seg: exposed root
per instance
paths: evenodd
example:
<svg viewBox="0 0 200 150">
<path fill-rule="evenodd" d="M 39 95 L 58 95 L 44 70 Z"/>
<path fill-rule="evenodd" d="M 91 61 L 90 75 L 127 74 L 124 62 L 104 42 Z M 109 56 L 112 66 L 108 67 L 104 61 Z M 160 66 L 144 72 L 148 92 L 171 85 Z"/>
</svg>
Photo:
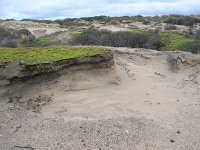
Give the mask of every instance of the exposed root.
<svg viewBox="0 0 200 150">
<path fill-rule="evenodd" d="M 200 64 L 200 62 L 196 62 L 198 63 L 193 64 L 190 68 L 194 67 Z"/>
<path fill-rule="evenodd" d="M 28 146 L 16 146 L 18 145 L 14 146 L 15 148 L 26 149 L 36 149 L 34 147 Z"/>
<path fill-rule="evenodd" d="M 162 76 L 160 77 L 165 78 L 167 77 L 163 74 L 162 74 L 155 72 L 155 75 Z"/>
<path fill-rule="evenodd" d="M 17 132 L 22 126 L 21 124 L 18 128 L 17 126 L 14 132 L 13 130 L 13 133 Z"/>
</svg>

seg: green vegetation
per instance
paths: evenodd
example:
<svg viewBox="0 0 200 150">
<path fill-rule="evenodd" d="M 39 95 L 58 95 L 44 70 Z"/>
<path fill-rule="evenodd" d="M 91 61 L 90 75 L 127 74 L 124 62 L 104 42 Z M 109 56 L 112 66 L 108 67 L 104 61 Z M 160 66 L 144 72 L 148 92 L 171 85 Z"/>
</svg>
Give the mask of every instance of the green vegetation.
<svg viewBox="0 0 200 150">
<path fill-rule="evenodd" d="M 144 34 L 145 33 L 144 30 L 138 28 L 134 28 L 136 29 L 133 29 L 133 33 L 140 34 Z"/>
<path fill-rule="evenodd" d="M 29 46 L 34 46 L 34 42 L 35 38 L 31 33 L 31 32 L 26 29 L 16 30 L 14 29 L 0 28 L 0 47 L 9 47 L 14 48 L 18 46 L 28 47 Z"/>
<path fill-rule="evenodd" d="M 186 43 L 182 46 L 181 50 L 184 51 L 190 52 L 194 54 L 199 54 L 200 52 L 200 41 L 198 40 L 193 40 L 195 41 L 191 41 Z"/>
<path fill-rule="evenodd" d="M 94 56 L 98 54 L 105 53 L 107 53 L 109 50 L 105 48 L 84 47 L 83 47 L 45 47 L 41 48 L 0 48 L 0 61 L 6 62 L 11 61 L 15 61 L 21 63 L 19 64 L 30 65 L 43 64 L 55 61 L 65 60 L 70 59 L 77 58 L 83 56 L 87 57 L 88 56 Z"/>
<path fill-rule="evenodd" d="M 138 28 L 135 32 L 123 31 L 113 32 L 106 30 L 98 30 L 93 27 L 90 27 L 80 34 L 73 37 L 69 43 L 69 44 L 76 45 L 99 45 L 103 46 L 122 47 L 140 48 L 144 48 L 155 49 L 159 50 L 163 45 L 162 41 L 161 41 L 158 33 L 154 31 L 150 31 L 142 33 L 142 29 L 141 32 Z"/>
<path fill-rule="evenodd" d="M 198 16 L 191 16 L 177 15 L 170 15 L 164 20 L 163 21 L 163 22 L 171 24 L 183 25 L 192 27 L 195 23 L 200 23 L 200 20 Z"/>
<path fill-rule="evenodd" d="M 179 49 L 186 43 L 193 40 L 195 38 L 191 35 L 186 34 L 188 33 L 175 32 L 172 32 L 168 31 L 170 32 L 161 32 L 160 34 L 161 40 L 165 43 L 165 47 L 163 47 L 163 50 L 175 50 Z"/>
<path fill-rule="evenodd" d="M 49 42 L 54 40 L 55 38 L 55 37 L 50 35 L 48 36 L 42 37 L 37 39 L 36 42 L 37 45 L 41 46 L 45 46 L 45 44 L 47 44 Z"/>
<path fill-rule="evenodd" d="M 193 41 L 195 38 L 195 36 L 193 35 L 191 35 L 187 33 L 172 31 L 168 31 L 164 32 L 159 32 L 159 37 L 156 38 L 160 38 L 160 39 L 163 43 L 163 45 L 161 49 L 162 50 L 177 50 L 182 48 L 183 46 L 184 45 L 189 42 Z M 134 28 L 132 32 L 136 34 L 141 34 L 145 36 L 146 33 L 148 33 L 148 32 L 144 32 L 146 31 L 138 28 Z"/>
</svg>

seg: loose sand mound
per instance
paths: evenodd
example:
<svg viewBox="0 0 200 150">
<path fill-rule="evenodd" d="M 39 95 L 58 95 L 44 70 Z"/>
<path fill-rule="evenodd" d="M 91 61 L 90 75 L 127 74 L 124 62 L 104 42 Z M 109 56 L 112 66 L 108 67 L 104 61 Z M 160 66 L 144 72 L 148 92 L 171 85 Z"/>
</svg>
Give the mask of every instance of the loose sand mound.
<svg viewBox="0 0 200 150">
<path fill-rule="evenodd" d="M 198 149 L 200 146 L 200 111 L 200 76 L 200 56 L 181 52 L 160 52 L 151 50 L 139 49 L 117 48 L 111 48 L 114 54 L 115 66 L 111 68 L 97 68 L 85 66 L 85 65 L 61 71 L 58 76 L 54 74 L 43 76 L 37 79 L 27 81 L 13 86 L 8 92 L 15 91 L 1 101 L 1 125 L 0 148 L 7 149 L 19 146 L 27 146 L 38 149 L 139 149 Z M 31 111 L 41 112 L 37 115 Z"/>
</svg>

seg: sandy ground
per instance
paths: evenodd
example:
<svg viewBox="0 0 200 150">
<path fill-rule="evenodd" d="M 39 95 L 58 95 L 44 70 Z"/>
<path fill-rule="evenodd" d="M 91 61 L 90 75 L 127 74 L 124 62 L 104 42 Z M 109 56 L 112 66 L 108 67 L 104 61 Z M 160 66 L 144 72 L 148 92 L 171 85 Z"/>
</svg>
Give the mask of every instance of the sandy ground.
<svg viewBox="0 0 200 150">
<path fill-rule="evenodd" d="M 108 69 L 99 69 L 72 71 L 62 71 L 59 76 L 48 76 L 19 85 L 19 83 L 13 87 L 15 89 L 14 96 L 10 91 L 9 100 L 6 96 L 0 100 L 0 149 L 4 150 L 11 149 L 53 149 L 114 149 L 153 150 L 173 149 L 180 150 L 199 150 L 200 146 L 200 83 L 200 65 L 198 65 L 199 56 L 181 52 L 159 52 L 151 50 L 139 49 L 117 48 L 112 48 L 115 60 L 115 67 Z M 180 58 L 177 66 L 174 66 L 174 58 Z M 167 60 L 171 60 L 170 66 Z"/>
</svg>

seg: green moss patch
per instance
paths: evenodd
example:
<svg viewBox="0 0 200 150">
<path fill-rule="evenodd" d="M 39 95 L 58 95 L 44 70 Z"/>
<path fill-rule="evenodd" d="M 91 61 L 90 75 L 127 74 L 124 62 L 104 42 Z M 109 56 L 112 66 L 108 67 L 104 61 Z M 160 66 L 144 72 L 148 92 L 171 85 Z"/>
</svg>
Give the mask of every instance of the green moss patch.
<svg viewBox="0 0 200 150">
<path fill-rule="evenodd" d="M 94 56 L 98 54 L 105 53 L 109 52 L 109 49 L 104 48 L 86 47 L 44 47 L 42 48 L 0 48 L 0 61 L 6 62 L 11 61 L 15 61 L 21 63 L 19 64 L 30 65 L 43 64 L 56 61 L 71 59 L 80 57 L 85 56 L 85 57 L 90 56 Z"/>
</svg>

